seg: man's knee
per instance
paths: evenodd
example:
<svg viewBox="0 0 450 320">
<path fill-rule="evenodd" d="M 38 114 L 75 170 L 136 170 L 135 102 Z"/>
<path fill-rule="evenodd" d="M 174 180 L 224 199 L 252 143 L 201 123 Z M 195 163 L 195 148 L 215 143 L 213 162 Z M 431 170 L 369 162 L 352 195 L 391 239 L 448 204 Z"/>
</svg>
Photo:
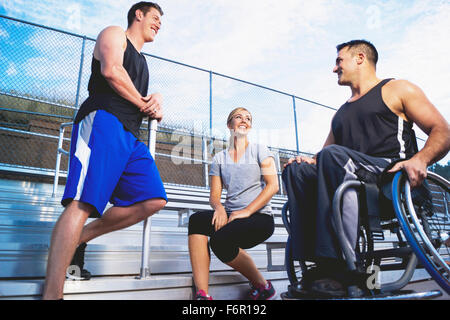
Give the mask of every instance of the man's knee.
<svg viewBox="0 0 450 320">
<path fill-rule="evenodd" d="M 335 170 L 335 165 L 341 167 L 346 164 L 349 158 L 351 157 L 349 153 L 350 149 L 343 146 L 337 145 L 329 145 L 322 149 L 318 154 L 317 159 L 319 166 L 321 166 L 320 163 L 324 165 L 321 169 Z"/>
<path fill-rule="evenodd" d="M 143 203 L 143 212 L 144 210 L 146 216 L 149 216 L 163 209 L 167 203 L 166 200 L 158 198 L 156 199 L 152 199 L 148 200 Z"/>
<path fill-rule="evenodd" d="M 65 210 L 63 211 L 77 211 L 89 216 L 91 214 L 95 212 L 96 212 L 97 209 L 92 205 L 88 203 L 79 201 L 77 200 L 73 200 L 65 206 Z"/>
<path fill-rule="evenodd" d="M 327 156 L 337 154 L 342 154 L 345 150 L 347 148 L 339 145 L 333 144 L 325 147 L 320 151 L 318 155 L 322 156 L 326 155 Z"/>
<path fill-rule="evenodd" d="M 294 162 L 289 165 L 284 169 L 282 174 L 283 178 L 287 175 L 292 174 L 298 175 L 296 174 L 302 174 L 309 171 L 311 166 L 313 166 L 313 165 L 305 163 L 305 162 L 298 163 L 294 161 Z"/>
<path fill-rule="evenodd" d="M 287 166 L 282 173 L 282 179 L 286 186 L 290 181 L 296 180 L 297 181 L 308 181 L 316 176 L 316 165 L 310 164 L 304 162 L 300 163 L 294 162 Z"/>
</svg>

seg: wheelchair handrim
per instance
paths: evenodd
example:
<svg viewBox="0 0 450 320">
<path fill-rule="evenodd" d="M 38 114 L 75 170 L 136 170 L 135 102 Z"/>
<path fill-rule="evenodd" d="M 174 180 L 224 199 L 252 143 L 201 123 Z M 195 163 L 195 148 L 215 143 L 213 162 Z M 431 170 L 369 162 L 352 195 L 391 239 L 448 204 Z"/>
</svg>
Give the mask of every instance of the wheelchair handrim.
<svg viewBox="0 0 450 320">
<path fill-rule="evenodd" d="M 449 281 L 442 276 L 434 267 L 432 263 L 422 250 L 415 236 L 414 236 L 409 223 L 403 213 L 400 207 L 401 203 L 400 198 L 400 183 L 402 176 L 402 172 L 398 172 L 393 179 L 392 186 L 393 204 L 396 214 L 398 220 L 402 229 L 402 230 L 410 245 L 416 255 L 433 278 L 449 295 L 450 293 L 450 285 Z"/>
<path fill-rule="evenodd" d="M 450 267 L 446 263 L 441 257 L 434 247 L 423 229 L 415 212 L 412 200 L 411 192 L 408 179 L 407 181 L 406 179 L 404 187 L 404 191 L 406 196 L 407 206 L 412 220 L 416 228 L 417 232 L 422 240 L 427 246 L 428 250 L 432 253 L 433 257 L 437 260 L 440 266 L 450 274 Z"/>
</svg>

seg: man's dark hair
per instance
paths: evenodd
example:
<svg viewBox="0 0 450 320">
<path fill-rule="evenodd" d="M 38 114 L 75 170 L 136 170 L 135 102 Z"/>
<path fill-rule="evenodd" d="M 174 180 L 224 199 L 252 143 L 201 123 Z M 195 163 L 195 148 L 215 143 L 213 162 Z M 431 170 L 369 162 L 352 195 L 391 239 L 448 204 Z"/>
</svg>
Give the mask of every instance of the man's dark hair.
<svg viewBox="0 0 450 320">
<path fill-rule="evenodd" d="M 368 41 L 364 40 L 354 40 L 340 44 L 336 47 L 338 52 L 344 48 L 348 48 L 348 50 L 355 48 L 359 49 L 364 52 L 368 60 L 372 62 L 374 66 L 376 66 L 378 59 L 378 53 L 374 45 Z"/>
<path fill-rule="evenodd" d="M 135 18 L 135 14 L 136 10 L 141 10 L 144 14 L 144 15 L 152 8 L 154 8 L 159 11 L 160 14 L 163 15 L 163 12 L 161 8 L 158 4 L 152 2 L 148 2 L 142 1 L 138 3 L 137 3 L 132 6 L 128 12 L 127 18 L 128 20 L 128 27 L 130 27 L 133 22 Z"/>
</svg>

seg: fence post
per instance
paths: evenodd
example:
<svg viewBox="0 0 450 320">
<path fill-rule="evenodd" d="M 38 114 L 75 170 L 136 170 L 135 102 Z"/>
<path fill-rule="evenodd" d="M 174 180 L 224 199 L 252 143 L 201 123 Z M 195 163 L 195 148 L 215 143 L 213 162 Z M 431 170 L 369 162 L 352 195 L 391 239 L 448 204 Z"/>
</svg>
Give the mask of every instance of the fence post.
<svg viewBox="0 0 450 320">
<path fill-rule="evenodd" d="M 299 152 L 299 142 L 298 131 L 297 118 L 296 105 L 295 100 L 295 96 L 292 96 L 293 102 L 294 121 L 295 126 L 296 144 L 296 150 L 298 154 Z"/>
<path fill-rule="evenodd" d="M 208 154 L 207 137 L 204 135 L 202 135 L 202 159 L 203 165 L 204 181 L 205 187 L 209 187 L 208 165 L 207 160 L 208 162 Z"/>
<path fill-rule="evenodd" d="M 209 136 L 212 137 L 212 71 L 209 71 L 209 87 L 210 91 L 209 100 L 209 112 L 210 118 L 209 129 Z"/>
<path fill-rule="evenodd" d="M 275 158 L 277 174 L 279 186 L 279 194 L 283 194 L 283 183 L 281 173 L 281 164 L 279 151 L 278 148 L 275 154 Z"/>
<path fill-rule="evenodd" d="M 151 219 L 150 217 L 144 220 L 143 233 L 142 247 L 141 264 L 140 275 L 139 279 L 145 279 L 150 277 L 149 257 L 150 255 L 150 245 L 151 223 Z M 148 129 L 148 145 L 151 155 L 156 162 L 155 154 L 156 142 L 157 120 L 154 119 L 150 120 L 149 118 Z"/>
<path fill-rule="evenodd" d="M 64 135 L 64 123 L 60 128 L 60 133 L 57 150 L 57 155 L 55 173 L 53 188 L 52 197 L 55 197 L 56 195 L 58 184 L 60 167 L 61 157 L 61 153 L 63 152 L 62 147 Z M 80 65 L 77 83 L 77 86 L 75 102 L 75 107 L 78 109 L 81 84 L 82 72 L 83 72 L 84 54 L 85 50 L 86 36 L 83 37 L 82 45 L 80 61 Z M 76 113 L 75 111 L 73 118 L 75 120 Z"/>
<path fill-rule="evenodd" d="M 83 69 L 84 58 L 85 46 L 86 40 L 86 36 L 83 37 L 81 56 L 80 61 L 80 65 L 78 77 L 77 90 L 76 95 L 75 106 L 78 110 L 79 102 L 80 91 L 81 85 L 81 81 Z"/>
</svg>

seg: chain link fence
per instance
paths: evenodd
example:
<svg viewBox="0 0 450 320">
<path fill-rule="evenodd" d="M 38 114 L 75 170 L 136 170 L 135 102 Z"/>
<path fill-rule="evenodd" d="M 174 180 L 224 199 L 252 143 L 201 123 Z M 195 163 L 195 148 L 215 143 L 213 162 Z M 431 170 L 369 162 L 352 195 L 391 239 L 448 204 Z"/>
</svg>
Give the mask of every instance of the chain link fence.
<svg viewBox="0 0 450 320">
<path fill-rule="evenodd" d="M 208 187 L 208 166 L 214 154 L 226 148 L 229 134 L 226 124 L 228 113 L 236 107 L 246 107 L 253 115 L 253 127 L 249 140 L 269 146 L 276 156 L 280 170 L 289 157 L 301 153 L 315 153 L 322 145 L 328 133 L 322 129 L 329 127 L 335 109 L 290 94 L 200 68 L 143 53 L 147 60 L 150 76 L 149 93 L 160 92 L 164 98 L 164 119 L 159 125 L 156 147 L 156 162 L 165 183 Z M 0 15 L 0 138 L 0 171 L 4 173 L 31 174 L 50 178 L 54 176 L 59 130 L 62 123 L 71 122 L 78 108 L 88 95 L 87 89 L 95 40 L 90 38 L 6 17 Z M 71 126 L 65 129 L 63 149 L 68 150 L 70 145 Z M 145 120 L 141 129 L 141 140 L 146 142 L 148 135 L 147 124 Z M 61 163 L 62 178 L 67 170 L 67 156 Z"/>
</svg>

